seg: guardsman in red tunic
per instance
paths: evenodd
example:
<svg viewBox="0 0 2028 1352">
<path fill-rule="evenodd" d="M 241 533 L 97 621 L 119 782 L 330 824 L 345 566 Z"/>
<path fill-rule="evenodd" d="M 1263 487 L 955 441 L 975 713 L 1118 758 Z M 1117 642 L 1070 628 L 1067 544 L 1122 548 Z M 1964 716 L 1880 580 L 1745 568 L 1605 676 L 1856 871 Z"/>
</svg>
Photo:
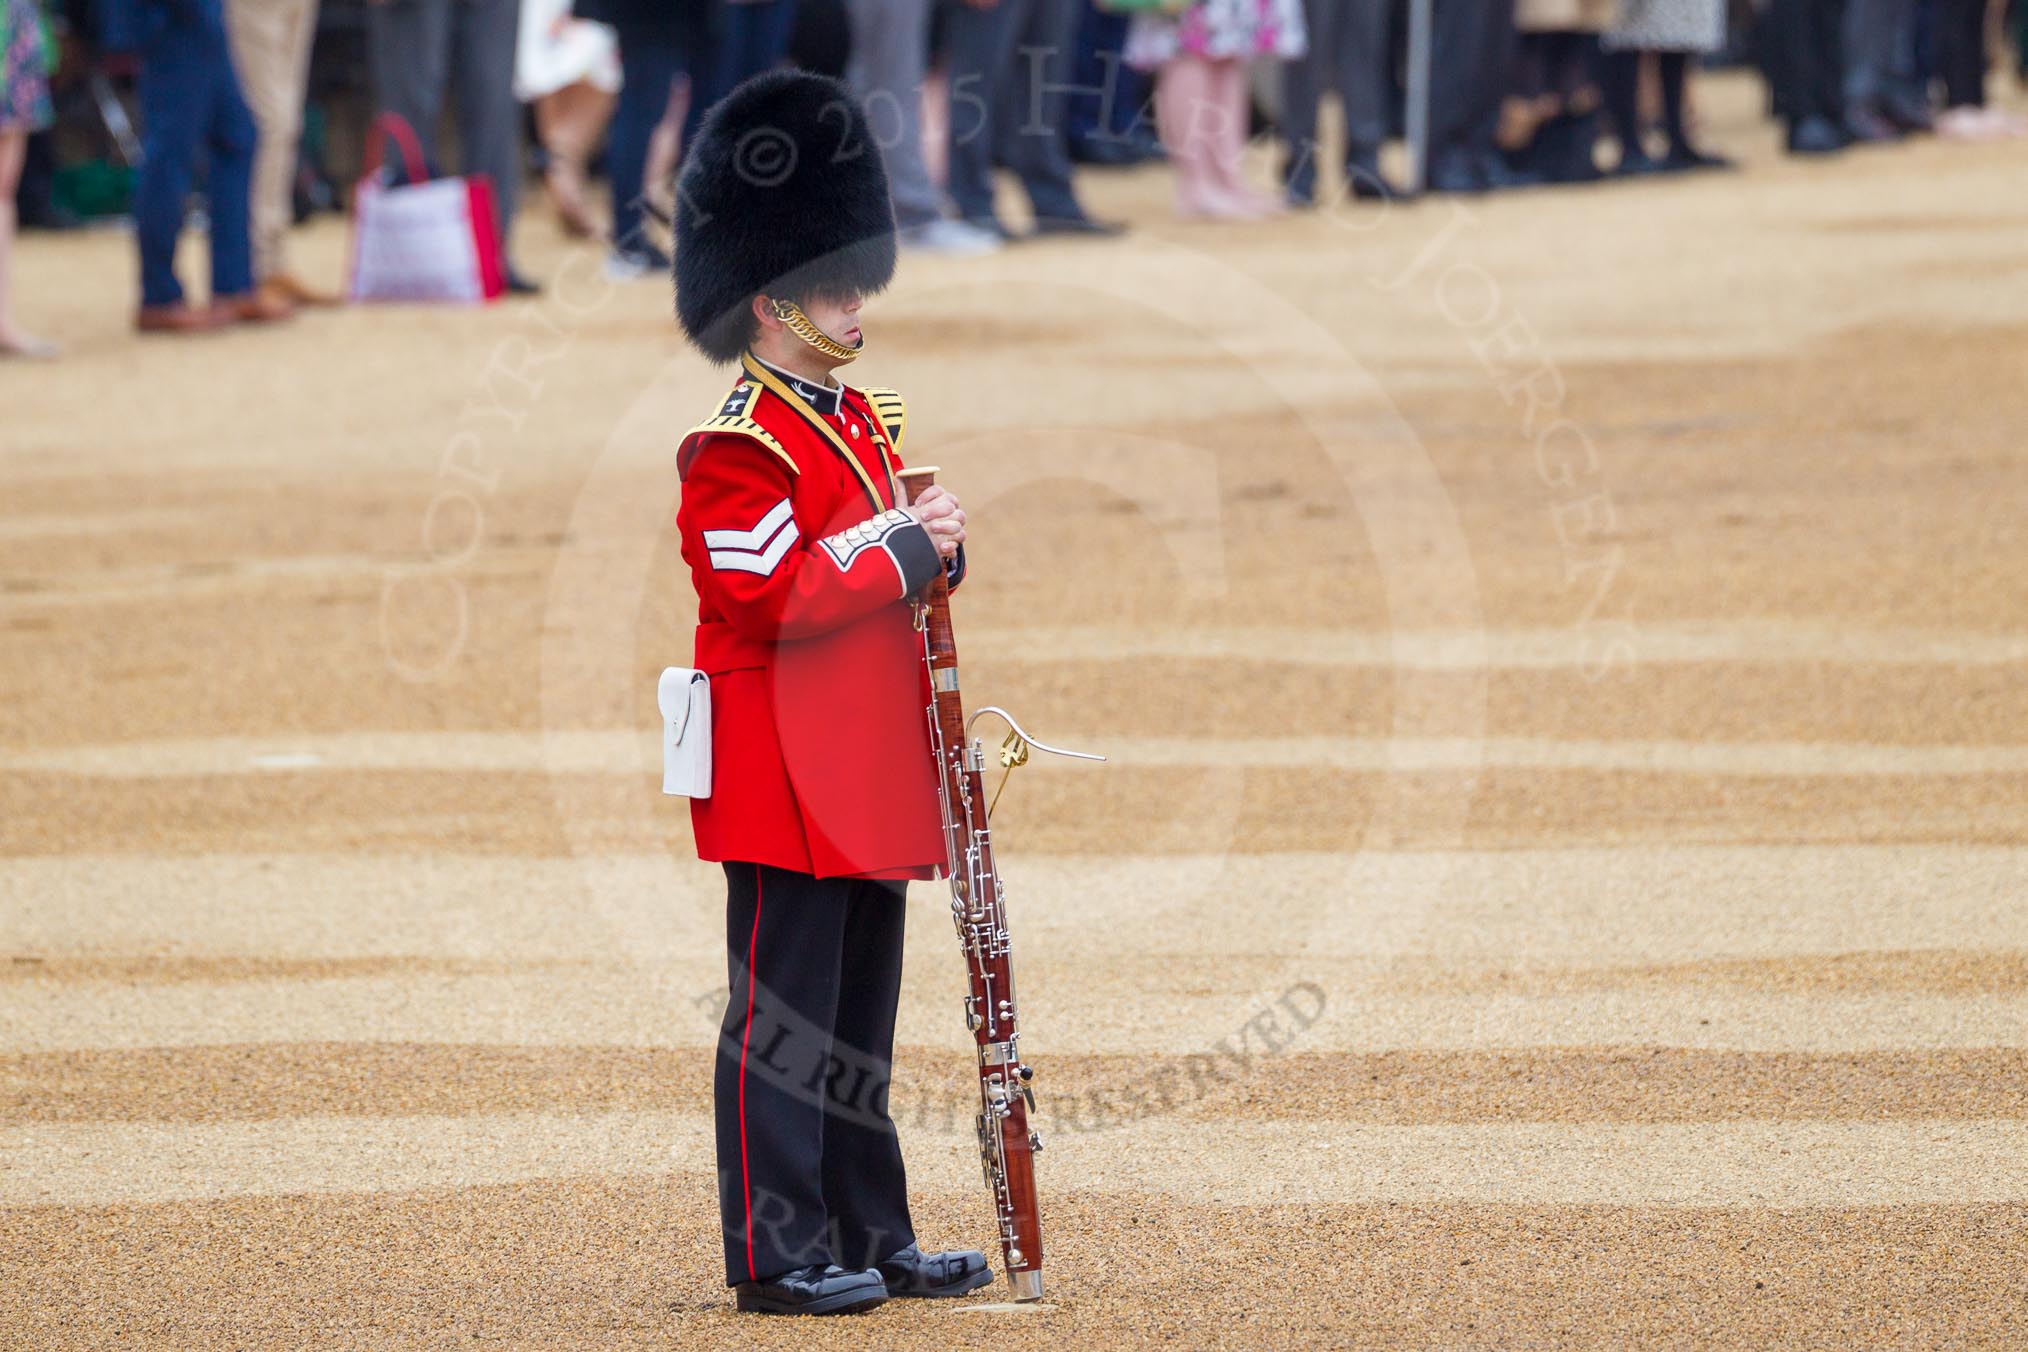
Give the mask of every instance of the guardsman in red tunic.
<svg viewBox="0 0 2028 1352">
<path fill-rule="evenodd" d="M 678 188 L 675 267 L 678 317 L 695 346 L 717 362 L 737 363 L 737 381 L 716 411 L 681 442 L 680 546 L 700 601 L 694 664 L 710 677 L 713 782 L 691 810 L 699 856 L 725 864 L 729 997 L 713 1091 L 727 1278 L 741 1311 L 823 1314 L 865 1309 L 891 1296 L 958 1296 L 992 1279 L 978 1251 L 922 1252 L 910 1221 L 901 1154 L 887 1102 L 902 957 L 905 880 L 926 877 L 945 859 L 925 715 L 930 696 L 912 599 L 940 570 L 954 583 L 963 573 L 964 514 L 951 494 L 932 488 L 911 508 L 896 489 L 907 414 L 894 391 L 846 386 L 831 373 L 860 353 L 859 305 L 891 280 L 895 265 L 894 221 L 876 145 L 854 98 L 838 83 L 801 72 L 771 72 L 744 83 L 707 115 Z"/>
</svg>

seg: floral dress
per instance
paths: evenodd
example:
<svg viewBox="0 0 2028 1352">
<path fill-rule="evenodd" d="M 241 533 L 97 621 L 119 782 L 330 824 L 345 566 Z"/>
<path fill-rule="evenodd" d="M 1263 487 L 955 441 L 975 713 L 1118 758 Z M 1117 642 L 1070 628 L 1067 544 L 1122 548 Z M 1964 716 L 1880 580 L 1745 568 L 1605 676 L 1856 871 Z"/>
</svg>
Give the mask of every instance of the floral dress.
<svg viewBox="0 0 2028 1352">
<path fill-rule="evenodd" d="M 1132 21 L 1122 58 L 1136 70 L 1153 70 L 1183 53 L 1212 60 L 1243 59 L 1266 55 L 1287 61 L 1305 54 L 1307 43 L 1302 0 L 1196 0 L 1178 14 L 1137 13 Z"/>
<path fill-rule="evenodd" d="M 53 120 L 48 79 L 51 62 L 47 39 L 34 0 L 0 0 L 0 131 L 39 131 L 49 126 Z"/>
</svg>

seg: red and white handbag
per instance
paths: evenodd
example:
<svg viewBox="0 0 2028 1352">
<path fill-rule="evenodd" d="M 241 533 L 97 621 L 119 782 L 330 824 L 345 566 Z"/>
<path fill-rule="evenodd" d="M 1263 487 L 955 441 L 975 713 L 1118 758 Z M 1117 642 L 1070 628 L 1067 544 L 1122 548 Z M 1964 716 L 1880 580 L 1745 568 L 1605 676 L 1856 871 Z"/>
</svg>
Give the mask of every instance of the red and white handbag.
<svg viewBox="0 0 2028 1352">
<path fill-rule="evenodd" d="M 430 179 L 413 128 L 396 114 L 383 114 L 373 123 L 366 150 L 364 173 L 356 187 L 353 209 L 353 232 L 347 291 L 352 301 L 388 301 L 486 303 L 500 296 L 505 289 L 492 181 L 485 175 Z M 404 181 L 392 185 L 381 182 L 384 144 L 391 135 L 403 159 Z"/>
</svg>

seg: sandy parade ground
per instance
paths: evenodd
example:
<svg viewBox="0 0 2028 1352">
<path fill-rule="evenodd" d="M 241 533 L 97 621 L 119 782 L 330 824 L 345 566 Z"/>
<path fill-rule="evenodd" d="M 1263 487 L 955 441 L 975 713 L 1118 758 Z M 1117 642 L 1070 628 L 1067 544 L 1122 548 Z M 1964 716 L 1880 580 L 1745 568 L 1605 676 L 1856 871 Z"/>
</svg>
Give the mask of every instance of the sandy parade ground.
<svg viewBox="0 0 2028 1352">
<path fill-rule="evenodd" d="M 518 252 L 546 295 L 484 311 L 357 308 L 190 340 L 131 335 L 132 249 L 119 233 L 28 237 L 19 261 L 22 320 L 66 344 L 61 362 L 0 367 L 0 1339 L 4 1347 L 733 1346 L 2016 1346 L 2028 1336 L 2028 150 L 1922 142 L 1809 164 L 1780 157 L 1752 82 L 1706 82 L 1710 136 L 1744 171 L 1205 227 L 1171 221 L 1162 171 L 1089 176 L 1091 205 L 1135 225 L 1125 241 L 1026 243 L 979 262 L 913 258 L 866 318 L 871 350 L 851 375 L 907 394 L 911 459 L 937 462 L 972 514 L 971 576 L 954 605 L 969 699 L 1006 705 L 1043 738 L 1109 753 L 1105 767 L 1039 759 L 1016 776 L 996 817 L 1041 1116 L 1047 1301 L 898 1302 L 842 1322 L 741 1319 L 720 1283 L 710 1112 L 711 1051 L 726 980 L 720 874 L 692 857 L 686 813 L 657 791 L 656 671 L 687 660 L 694 603 L 675 545 L 673 447 L 729 382 L 680 345 L 664 285 L 604 281 L 598 254 L 529 212 Z M 927 1244 L 986 1246 L 960 967 L 943 899 L 917 885 L 893 1099 Z M 337 277 L 346 234 L 327 217 L 297 239 L 303 271 Z"/>
</svg>

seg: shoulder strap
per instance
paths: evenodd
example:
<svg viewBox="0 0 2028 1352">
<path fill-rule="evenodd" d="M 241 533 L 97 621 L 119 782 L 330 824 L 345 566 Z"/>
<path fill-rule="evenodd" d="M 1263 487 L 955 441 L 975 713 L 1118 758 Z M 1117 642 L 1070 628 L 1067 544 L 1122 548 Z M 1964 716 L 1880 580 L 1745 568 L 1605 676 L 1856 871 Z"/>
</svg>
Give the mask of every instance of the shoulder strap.
<svg viewBox="0 0 2028 1352">
<path fill-rule="evenodd" d="M 758 442 L 784 463 L 792 474 L 800 475 L 800 469 L 778 439 L 749 415 L 761 391 L 760 385 L 742 380 L 730 393 L 717 414 L 693 427 L 685 434 L 679 455 L 685 454 L 697 440 L 707 435 L 741 435 Z"/>
<path fill-rule="evenodd" d="M 901 395 L 896 390 L 880 387 L 864 387 L 861 391 L 868 401 L 897 455 L 901 453 L 906 420 L 905 404 Z"/>
</svg>

